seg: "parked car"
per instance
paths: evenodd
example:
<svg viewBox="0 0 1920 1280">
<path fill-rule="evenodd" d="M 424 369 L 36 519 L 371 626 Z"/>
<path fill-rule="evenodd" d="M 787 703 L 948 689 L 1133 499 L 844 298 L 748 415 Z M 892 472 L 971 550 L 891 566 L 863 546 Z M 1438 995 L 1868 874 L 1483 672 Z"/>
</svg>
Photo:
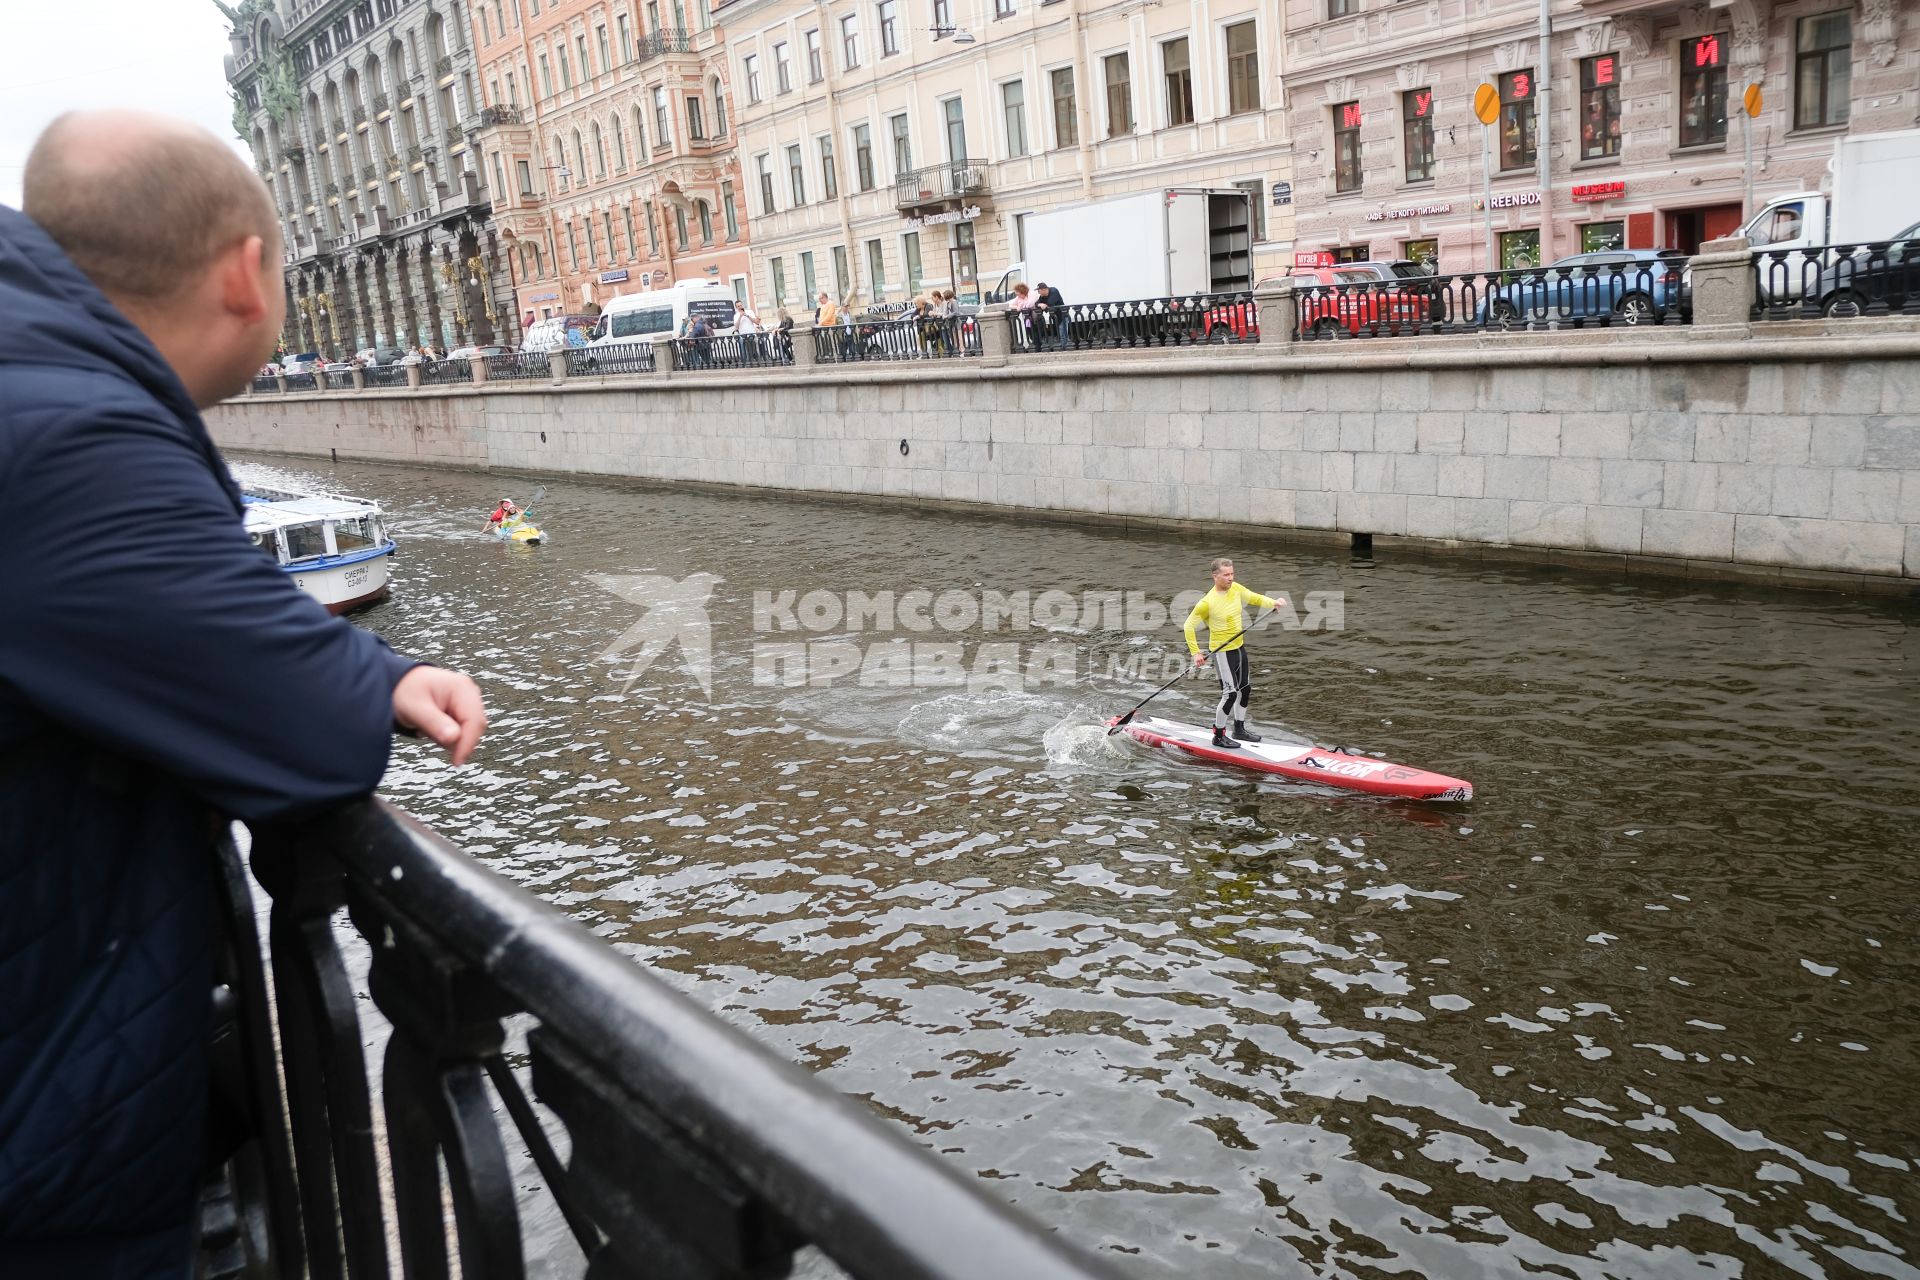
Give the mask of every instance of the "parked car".
<svg viewBox="0 0 1920 1280">
<path fill-rule="evenodd" d="M 315 351 L 288 355 L 283 363 L 282 370 L 285 375 L 292 375 L 310 373 L 317 369 L 322 362 L 320 354 Z"/>
<path fill-rule="evenodd" d="M 1296 287 L 1300 332 L 1324 338 L 1338 337 L 1342 330 L 1357 336 L 1363 327 L 1374 333 L 1384 331 L 1390 335 L 1416 332 L 1429 316 L 1430 300 L 1408 289 L 1407 283 L 1385 263 L 1361 262 L 1328 267 L 1295 267 L 1287 278 Z"/>
<path fill-rule="evenodd" d="M 363 367 L 380 367 L 399 363 L 405 354 L 401 348 L 390 346 L 376 346 L 356 351 L 354 358 Z"/>
<path fill-rule="evenodd" d="M 509 349 L 502 345 L 468 345 L 450 351 L 447 360 L 470 360 L 476 357 L 495 357 L 507 354 Z"/>
<path fill-rule="evenodd" d="M 1818 302 L 1821 315 L 1833 317 L 1855 317 L 1869 310 L 1898 312 L 1920 303 L 1920 222 L 1902 229 L 1886 245 L 1872 245 L 1826 266 L 1819 275 Z"/>
<path fill-rule="evenodd" d="M 1672 249 L 1608 250 L 1571 256 L 1534 270 L 1502 273 L 1502 282 L 1492 285 L 1476 316 L 1486 326 L 1505 329 L 1537 321 L 1580 321 L 1605 318 L 1627 325 L 1665 322 L 1669 317 L 1690 318 L 1690 297 L 1683 285 L 1687 255 Z"/>
<path fill-rule="evenodd" d="M 326 362 L 320 366 L 321 371 L 329 375 L 339 374 L 344 375 L 351 375 L 358 366 L 350 361 L 335 360 Z"/>
</svg>

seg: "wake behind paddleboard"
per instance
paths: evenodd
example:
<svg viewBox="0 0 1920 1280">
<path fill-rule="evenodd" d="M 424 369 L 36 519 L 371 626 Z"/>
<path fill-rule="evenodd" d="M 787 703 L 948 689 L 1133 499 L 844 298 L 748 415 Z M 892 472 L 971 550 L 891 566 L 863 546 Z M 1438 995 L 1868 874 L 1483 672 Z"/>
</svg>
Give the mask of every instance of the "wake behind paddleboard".
<svg viewBox="0 0 1920 1280">
<path fill-rule="evenodd" d="M 1472 784 L 1464 780 L 1368 757 L 1297 743 L 1242 743 L 1239 749 L 1221 749 L 1211 745 L 1212 729 L 1151 717 L 1138 717 L 1119 728 L 1147 745 L 1176 747 L 1206 760 L 1305 781 L 1376 794 L 1431 801 L 1463 801 L 1472 799 Z M 1119 716 L 1106 722 L 1110 729 L 1117 725 Z"/>
</svg>

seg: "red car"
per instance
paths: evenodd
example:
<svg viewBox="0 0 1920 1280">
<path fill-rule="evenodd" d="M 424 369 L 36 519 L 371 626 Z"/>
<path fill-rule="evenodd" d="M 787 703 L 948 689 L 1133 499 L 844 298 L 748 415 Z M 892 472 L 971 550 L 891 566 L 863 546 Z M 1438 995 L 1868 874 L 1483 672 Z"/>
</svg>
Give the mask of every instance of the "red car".
<svg viewBox="0 0 1920 1280">
<path fill-rule="evenodd" d="M 1302 337 L 1334 338 L 1343 329 L 1356 337 L 1365 328 L 1370 334 L 1416 334 L 1429 319 L 1430 299 L 1409 290 L 1377 264 L 1357 263 L 1328 267 L 1294 267 L 1287 278 L 1295 287 L 1299 312 L 1298 329 Z"/>
</svg>

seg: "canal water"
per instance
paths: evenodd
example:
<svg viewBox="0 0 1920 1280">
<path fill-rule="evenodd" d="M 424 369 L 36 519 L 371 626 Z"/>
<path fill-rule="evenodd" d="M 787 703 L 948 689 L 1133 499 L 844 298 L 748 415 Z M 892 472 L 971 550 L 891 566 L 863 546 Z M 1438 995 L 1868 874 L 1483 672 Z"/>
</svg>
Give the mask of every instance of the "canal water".
<svg viewBox="0 0 1920 1280">
<path fill-rule="evenodd" d="M 508 547 L 480 531 L 493 500 L 541 482 L 444 471 L 254 460 L 254 469 L 385 503 L 399 542 L 392 600 L 358 618 L 405 650 L 476 675 L 494 712 L 477 764 L 457 771 L 417 744 L 399 746 L 385 794 L 836 1089 L 855 1095 L 996 1193 L 1139 1276 L 1920 1276 L 1920 948 L 1913 859 L 1920 828 L 1920 611 L 1905 603 L 1436 561 L 1359 560 L 1323 551 L 548 477 L 534 517 L 552 536 L 543 547 Z M 1227 551 L 1255 591 L 1289 595 L 1300 624 L 1253 637 L 1254 726 L 1470 778 L 1472 802 L 1426 806 L 1253 778 L 1104 736 L 1097 724 L 1147 694 L 1158 656 L 1182 652 L 1178 623 L 1107 606 L 1105 592 L 1161 602 L 1206 585 L 1207 559 Z M 1209 685 L 1180 680 L 1151 712 L 1203 721 Z M 990 633 L 964 604 L 1007 600 Z M 836 614 L 850 592 L 867 593 L 854 628 Z M 898 607 L 891 632 L 873 625 L 885 592 Z M 936 600 L 938 620 L 907 607 L 916 589 Z"/>
</svg>

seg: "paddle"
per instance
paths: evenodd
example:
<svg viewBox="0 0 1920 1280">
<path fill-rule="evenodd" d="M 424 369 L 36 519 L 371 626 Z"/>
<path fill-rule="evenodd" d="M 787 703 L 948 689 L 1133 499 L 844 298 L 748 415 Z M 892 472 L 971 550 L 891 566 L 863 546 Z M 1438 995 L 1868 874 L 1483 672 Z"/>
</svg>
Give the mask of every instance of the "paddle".
<svg viewBox="0 0 1920 1280">
<path fill-rule="evenodd" d="M 1108 737 L 1129 723 L 1138 711 L 1192 670 L 1197 668 L 1197 663 L 1195 668 L 1182 671 L 1157 689 L 1144 700 L 1115 721 L 1107 730 Z M 1256 626 L 1261 615 L 1256 613 L 1252 620 L 1245 624 L 1240 630 L 1217 645 L 1209 645 L 1209 655 L 1220 652 L 1221 648 L 1244 635 Z"/>
</svg>

